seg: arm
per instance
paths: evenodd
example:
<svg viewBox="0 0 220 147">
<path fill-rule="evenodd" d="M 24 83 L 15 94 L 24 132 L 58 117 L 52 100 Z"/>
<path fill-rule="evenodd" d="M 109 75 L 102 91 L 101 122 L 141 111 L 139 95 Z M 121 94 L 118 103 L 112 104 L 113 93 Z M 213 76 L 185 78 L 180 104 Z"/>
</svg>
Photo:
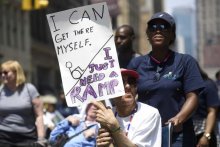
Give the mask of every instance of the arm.
<svg viewBox="0 0 220 147">
<path fill-rule="evenodd" d="M 62 134 L 68 130 L 70 126 L 69 125 L 69 121 L 66 119 L 63 120 L 57 124 L 57 125 L 52 131 L 50 134 L 50 135 L 49 139 L 51 143 L 55 142 L 57 136 L 61 134 Z"/>
<path fill-rule="evenodd" d="M 79 118 L 75 116 L 69 115 L 71 116 L 69 116 L 66 118 L 68 122 L 69 122 L 73 125 L 71 126 L 78 126 L 80 122 L 80 118 Z"/>
<path fill-rule="evenodd" d="M 205 128 L 204 133 L 210 133 L 210 134 L 212 133 L 215 126 L 216 117 L 217 113 L 217 109 L 218 111 L 217 107 L 209 107 L 207 108 L 208 114 L 206 120 L 206 124 Z M 209 140 L 204 136 L 202 136 L 199 141 L 198 144 L 199 145 L 204 145 L 202 146 L 207 145 L 209 144 Z"/>
<path fill-rule="evenodd" d="M 211 133 L 213 130 L 215 126 L 217 111 L 218 110 L 217 107 L 208 107 L 208 113 L 206 121 L 205 132 L 207 133 Z"/>
<path fill-rule="evenodd" d="M 114 142 L 114 144 L 119 147 L 137 147 L 137 145 L 133 144 L 127 137 L 126 135 L 125 137 L 125 134 L 121 129 L 113 133 L 110 134 L 112 135 Z"/>
<path fill-rule="evenodd" d="M 96 117 L 97 115 L 96 121 L 100 123 L 102 125 L 109 130 L 109 132 L 111 135 L 115 145 L 121 147 L 136 147 L 136 145 L 131 142 L 126 136 L 124 132 L 120 129 L 116 129 L 120 127 L 119 124 L 119 123 L 115 117 L 111 109 L 104 108 L 106 107 L 100 102 L 93 101 L 93 104 L 99 109 L 96 112 Z M 101 139 L 99 136 L 99 141 L 97 142 L 101 143 Z"/>
<path fill-rule="evenodd" d="M 96 139 L 97 147 L 110 147 L 110 146 L 112 143 L 113 142 L 112 137 L 109 130 L 106 128 L 103 127 L 98 130 L 98 135 Z"/>
<path fill-rule="evenodd" d="M 190 92 L 186 94 L 186 100 L 181 109 L 179 113 L 175 116 L 169 120 L 168 121 L 168 122 L 172 122 L 174 126 L 174 131 L 178 132 L 182 130 L 182 125 L 193 113 L 196 109 L 198 105 L 198 101 L 197 94 L 194 92 Z"/>
<path fill-rule="evenodd" d="M 38 98 L 34 98 L 32 101 L 33 106 L 36 119 L 36 123 L 34 124 L 36 124 L 38 139 L 42 138 L 41 139 L 45 137 L 45 134 L 43 120 L 43 105 L 42 101 Z"/>
</svg>

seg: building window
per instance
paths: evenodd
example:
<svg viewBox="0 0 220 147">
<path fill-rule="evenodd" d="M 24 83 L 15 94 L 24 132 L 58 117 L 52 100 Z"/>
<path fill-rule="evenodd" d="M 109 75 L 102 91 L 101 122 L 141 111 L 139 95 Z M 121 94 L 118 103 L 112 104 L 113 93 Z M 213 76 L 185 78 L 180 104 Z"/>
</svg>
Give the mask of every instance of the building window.
<svg viewBox="0 0 220 147">
<path fill-rule="evenodd" d="M 31 12 L 31 36 L 36 40 L 42 42 L 47 43 L 49 42 L 47 38 L 47 26 L 46 28 L 47 23 L 45 10 L 38 10 Z"/>
<path fill-rule="evenodd" d="M 1 15 L 0 20 L 0 33 L 1 37 L 0 38 L 0 44 L 2 44 L 8 47 L 8 48 L 15 49 L 23 48 L 24 46 L 24 41 L 23 41 L 25 37 L 24 35 L 25 27 L 26 27 L 25 24 L 26 23 L 28 22 L 24 21 L 24 17 L 25 17 L 22 11 L 13 5 L 7 4 L 4 4 L 0 5 L 0 11 Z"/>
</svg>

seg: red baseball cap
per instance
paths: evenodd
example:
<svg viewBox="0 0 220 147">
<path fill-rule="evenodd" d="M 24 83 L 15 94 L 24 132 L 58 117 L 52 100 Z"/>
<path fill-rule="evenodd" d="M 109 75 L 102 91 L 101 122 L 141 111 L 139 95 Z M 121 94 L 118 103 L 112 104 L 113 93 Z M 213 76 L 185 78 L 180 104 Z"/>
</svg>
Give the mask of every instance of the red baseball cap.
<svg viewBox="0 0 220 147">
<path fill-rule="evenodd" d="M 128 69 L 121 68 L 121 74 L 123 75 L 127 75 L 136 79 L 140 78 L 139 77 L 139 75 L 136 71 Z"/>
</svg>

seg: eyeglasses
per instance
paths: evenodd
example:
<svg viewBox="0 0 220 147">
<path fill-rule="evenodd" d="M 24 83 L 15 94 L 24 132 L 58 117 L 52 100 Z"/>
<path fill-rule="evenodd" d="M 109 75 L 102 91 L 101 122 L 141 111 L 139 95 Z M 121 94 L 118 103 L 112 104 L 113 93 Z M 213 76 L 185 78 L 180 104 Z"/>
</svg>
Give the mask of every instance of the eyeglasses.
<svg viewBox="0 0 220 147">
<path fill-rule="evenodd" d="M 8 71 L 1 71 L 0 74 L 1 76 L 2 74 L 6 75 L 10 72 Z"/>
<path fill-rule="evenodd" d="M 159 81 L 161 76 L 160 71 L 161 73 L 162 69 L 160 66 L 157 66 L 157 68 L 154 79 L 155 81 Z"/>
<path fill-rule="evenodd" d="M 123 79 L 123 83 L 125 87 L 126 84 L 129 84 L 131 86 L 136 86 L 137 82 L 137 80 L 135 78 L 129 77 L 127 79 Z"/>
<path fill-rule="evenodd" d="M 167 30 L 171 27 L 167 24 L 150 24 L 148 25 L 148 29 L 150 32 L 154 32 L 158 30 L 161 31 L 169 31 Z"/>
</svg>

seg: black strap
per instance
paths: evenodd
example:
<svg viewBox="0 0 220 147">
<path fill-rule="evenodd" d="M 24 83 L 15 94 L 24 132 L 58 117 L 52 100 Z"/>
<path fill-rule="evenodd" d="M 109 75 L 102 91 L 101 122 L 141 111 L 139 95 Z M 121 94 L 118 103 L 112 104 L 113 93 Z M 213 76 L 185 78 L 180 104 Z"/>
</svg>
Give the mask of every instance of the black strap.
<svg viewBox="0 0 220 147">
<path fill-rule="evenodd" d="M 1 93 L 3 90 L 3 84 L 1 84 L 0 87 L 0 95 L 1 97 Z"/>
<path fill-rule="evenodd" d="M 73 138 L 79 135 L 83 132 L 91 128 L 96 125 L 98 124 L 94 124 L 92 125 L 91 125 L 81 131 L 80 131 L 77 133 L 69 137 L 67 141 L 66 142 L 66 143 L 72 139 Z"/>
</svg>

